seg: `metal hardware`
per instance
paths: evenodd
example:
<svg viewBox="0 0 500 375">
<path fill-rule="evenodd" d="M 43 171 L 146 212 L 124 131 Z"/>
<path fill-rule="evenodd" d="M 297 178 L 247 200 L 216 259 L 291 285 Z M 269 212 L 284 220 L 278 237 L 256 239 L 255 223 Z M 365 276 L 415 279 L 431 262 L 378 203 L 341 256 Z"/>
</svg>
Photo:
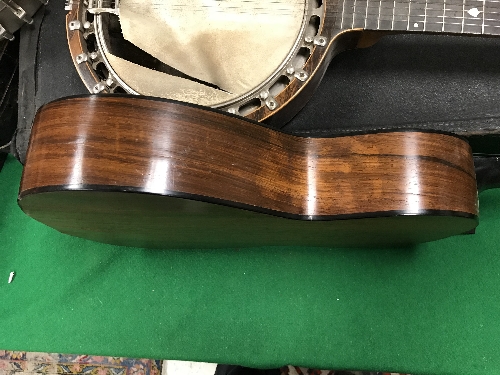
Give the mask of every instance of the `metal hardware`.
<svg viewBox="0 0 500 375">
<path fill-rule="evenodd" d="M 84 53 L 80 54 L 76 56 L 76 60 L 77 64 L 80 64 L 87 61 L 88 59 L 88 55 Z"/>
<path fill-rule="evenodd" d="M 70 30 L 77 30 L 82 31 L 82 25 L 80 21 L 76 20 L 69 22 L 69 24 L 68 26 Z"/>
<path fill-rule="evenodd" d="M 265 102 L 266 105 L 271 111 L 276 109 L 278 107 L 278 103 L 275 101 L 273 97 L 268 97 L 266 101 Z"/>
<path fill-rule="evenodd" d="M 0 0 L 0 5 L 3 5 L 11 10 L 14 15 L 23 21 L 28 24 L 31 24 L 33 21 L 33 19 L 27 15 L 26 11 L 21 7 L 11 0 Z"/>
<path fill-rule="evenodd" d="M 262 91 L 259 95 L 260 99 L 265 100 L 269 97 L 269 91 L 267 90 Z"/>
<path fill-rule="evenodd" d="M 0 13 L 0 40 L 5 39 L 12 41 L 14 38 L 14 32 L 16 31 L 26 23 L 30 25 L 33 21 L 32 17 L 42 4 L 46 4 L 49 0 L 24 0 L 21 2 L 18 0 L 0 0 L 0 9 L 3 9 Z M 25 6 L 27 10 L 25 10 L 22 6 L 18 5 L 18 1 Z M 15 16 L 17 20 L 12 17 Z"/>
<path fill-rule="evenodd" d="M 98 82 L 93 88 L 93 93 L 96 94 L 97 94 L 105 90 L 107 86 L 102 82 Z"/>
<path fill-rule="evenodd" d="M 119 0 L 114 0 L 114 7 L 103 7 L 101 2 L 98 0 L 89 0 L 89 4 L 87 9 L 89 13 L 93 14 L 108 13 L 113 13 L 111 14 L 119 15 Z"/>
<path fill-rule="evenodd" d="M 308 77 L 308 73 L 307 72 L 303 70 L 300 70 L 296 72 L 294 76 L 301 81 L 306 81 Z"/>
<path fill-rule="evenodd" d="M 317 36 L 319 37 L 314 38 L 314 44 L 320 46 L 325 46 L 327 42 L 327 40 L 326 38 L 322 36 Z"/>
<path fill-rule="evenodd" d="M 6 39 L 10 41 L 14 40 L 14 36 L 10 33 L 0 24 L 0 39 Z"/>
</svg>

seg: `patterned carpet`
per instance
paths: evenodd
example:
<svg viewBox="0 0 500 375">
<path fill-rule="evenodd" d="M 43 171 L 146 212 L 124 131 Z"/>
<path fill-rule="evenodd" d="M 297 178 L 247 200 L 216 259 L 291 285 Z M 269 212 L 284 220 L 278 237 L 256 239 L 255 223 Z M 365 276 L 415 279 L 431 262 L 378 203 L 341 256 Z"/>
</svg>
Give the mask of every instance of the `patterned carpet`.
<svg viewBox="0 0 500 375">
<path fill-rule="evenodd" d="M 25 352 L 21 352 L 0 350 L 0 375 L 65 374 L 80 375 L 161 375 L 162 361 L 158 360 L 139 359 L 112 357 L 77 355 L 69 355 L 45 353 Z"/>
<path fill-rule="evenodd" d="M 29 375 L 44 374 L 48 375 L 57 374 L 86 375 L 162 375 L 162 365 L 163 360 L 138 359 L 114 357 L 79 355 L 69 355 L 50 353 L 25 352 L 0 350 L 0 375 Z M 280 370 L 281 375 L 406 375 L 393 373 L 351 371 L 319 370 L 290 366 L 284 366 Z M 189 375 L 187 374 L 169 374 L 164 375 Z M 192 367 L 187 365 L 186 369 Z"/>
</svg>

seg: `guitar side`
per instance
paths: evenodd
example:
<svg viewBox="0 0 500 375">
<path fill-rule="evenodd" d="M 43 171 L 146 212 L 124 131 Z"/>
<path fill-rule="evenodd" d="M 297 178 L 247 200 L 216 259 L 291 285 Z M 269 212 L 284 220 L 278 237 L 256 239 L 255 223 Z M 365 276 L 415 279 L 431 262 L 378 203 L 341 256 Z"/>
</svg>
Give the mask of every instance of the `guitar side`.
<svg viewBox="0 0 500 375">
<path fill-rule="evenodd" d="M 95 96 L 63 99 L 43 106 L 36 117 L 19 195 L 19 204 L 28 215 L 62 232 L 103 242 L 143 247 L 200 248 L 276 245 L 329 246 L 400 246 L 433 240 L 471 231 L 477 224 L 477 190 L 470 148 L 464 139 L 443 133 L 413 131 L 361 134 L 330 138 L 302 138 L 279 132 L 250 121 L 209 109 L 166 100 L 124 96 Z"/>
</svg>

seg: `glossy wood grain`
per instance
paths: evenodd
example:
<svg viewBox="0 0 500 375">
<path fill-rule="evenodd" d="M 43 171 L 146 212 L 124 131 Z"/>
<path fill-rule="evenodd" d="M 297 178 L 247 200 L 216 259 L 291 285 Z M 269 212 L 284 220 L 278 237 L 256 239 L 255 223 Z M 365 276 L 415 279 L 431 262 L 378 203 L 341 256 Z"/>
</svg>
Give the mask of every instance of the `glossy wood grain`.
<svg viewBox="0 0 500 375">
<path fill-rule="evenodd" d="M 371 236 L 376 232 L 378 241 L 363 238 L 364 243 L 412 243 L 464 232 L 476 227 L 477 191 L 470 148 L 464 140 L 451 135 L 416 131 L 364 134 L 330 138 L 304 138 L 285 134 L 246 120 L 205 108 L 168 101 L 126 96 L 99 96 L 64 99 L 44 106 L 36 116 L 20 191 L 20 205 L 26 213 L 64 232 L 89 237 L 91 232 L 108 233 L 100 241 L 137 244 L 131 240 L 123 242 L 119 237 L 148 237 L 145 246 L 170 246 L 168 242 L 155 240 L 172 222 L 184 217 L 199 223 L 196 206 L 203 212 L 216 211 L 213 218 L 205 216 L 207 223 L 219 215 L 228 223 L 239 216 L 247 217 L 239 223 L 269 221 L 278 229 L 273 237 L 259 235 L 240 237 L 249 245 L 280 244 L 311 230 L 313 224 L 323 228 L 311 244 L 359 244 L 360 238 L 338 241 L 330 236 L 349 221 L 349 233 L 356 233 L 355 219 L 368 219 Z M 392 222 L 395 216 L 407 216 L 418 222 L 418 217 L 455 223 L 441 233 L 439 226 L 422 233 L 423 223 L 395 232 L 392 227 L 380 228 L 376 218 L 390 218 Z M 128 233 L 108 228 L 99 221 L 107 215 L 126 226 Z M 163 223 L 157 219 L 153 226 L 163 226 L 150 233 L 149 218 L 158 216 L 162 212 L 172 217 Z M 190 207 L 174 213 L 164 201 L 180 200 Z M 139 196 L 150 203 L 117 205 L 111 201 L 133 201 Z M 146 206 L 164 208 L 152 216 Z M 98 205 L 91 197 L 98 191 L 102 200 Z M 227 245 L 222 236 L 215 245 Z M 184 247 L 186 241 L 172 241 Z M 131 232 L 130 221 L 138 228 Z M 61 194 L 67 198 L 52 198 Z M 204 246 L 215 246 L 212 241 Z"/>
</svg>

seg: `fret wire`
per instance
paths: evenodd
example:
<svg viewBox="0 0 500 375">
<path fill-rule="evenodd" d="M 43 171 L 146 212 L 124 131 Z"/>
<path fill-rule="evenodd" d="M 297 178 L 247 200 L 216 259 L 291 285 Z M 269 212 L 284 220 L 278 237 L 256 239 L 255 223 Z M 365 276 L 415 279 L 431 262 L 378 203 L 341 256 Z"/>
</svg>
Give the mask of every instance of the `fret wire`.
<svg viewBox="0 0 500 375">
<path fill-rule="evenodd" d="M 394 0 L 393 4 L 392 13 L 391 30 L 394 30 L 394 24 L 395 12 L 396 4 L 396 0 Z"/>
<path fill-rule="evenodd" d="M 444 32 L 444 28 L 445 24 L 444 20 L 445 16 L 446 8 L 446 0 L 444 0 L 443 3 L 443 19 L 442 32 Z"/>
<path fill-rule="evenodd" d="M 485 29 L 486 27 L 495 28 L 500 28 L 500 25 L 495 25 L 485 24 Z M 382 21 L 390 21 L 391 19 L 391 17 L 387 17 L 387 18 L 382 17 L 381 20 Z M 459 22 L 452 22 L 446 24 L 453 25 L 461 25 L 461 23 Z M 464 25 L 471 26 L 477 26 L 479 25 L 473 24 L 467 24 L 467 23 Z M 439 22 L 431 23 L 434 24 L 442 24 L 443 22 L 441 21 Z"/>
<path fill-rule="evenodd" d="M 436 4 L 429 4 L 429 2 L 426 3 L 425 0 L 423 1 L 414 1 L 412 0 L 407 3 L 416 4 L 425 4 L 429 6 L 429 9 L 431 9 L 431 6 L 439 6 L 435 9 L 440 9 L 440 5 Z M 500 1 L 486 0 L 486 2 L 487 4 L 496 3 L 500 5 Z M 406 2 L 397 2 L 397 4 L 406 4 Z M 496 9 L 500 9 L 500 6 L 495 6 Z M 479 0 L 476 1 L 483 3 L 483 1 Z M 452 5 L 451 3 L 450 5 Z"/>
<path fill-rule="evenodd" d="M 486 33 L 485 32 L 485 0 L 483 0 L 483 12 L 482 29 L 482 34 Z"/>
<path fill-rule="evenodd" d="M 395 17 L 396 16 L 407 16 L 410 14 L 409 13 L 405 11 L 401 11 L 401 10 L 397 12 L 394 10 Z M 446 18 L 464 18 L 461 16 L 455 16 L 438 15 L 433 17 Z M 478 20 L 482 18 L 478 17 L 464 17 L 467 19 L 471 19 Z M 359 10 L 355 13 L 359 15 L 364 14 L 365 14 L 365 12 L 361 13 Z M 484 18 L 487 19 L 495 20 L 500 19 L 500 18 Z M 425 16 L 425 14 L 419 14 L 415 16 Z M 343 14 L 340 12 L 332 12 L 338 14 Z M 390 9 L 388 8 L 381 8 L 384 9 Z M 353 9 L 352 6 L 351 9 Z"/>
<path fill-rule="evenodd" d="M 435 0 L 378 0 L 378 4 L 373 0 L 348 0 L 343 0 L 342 5 L 341 28 L 348 27 L 362 27 L 366 29 L 393 30 L 415 30 L 437 32 L 457 32 L 475 34 L 497 33 L 500 26 L 500 0 L 462 0 L 461 4 L 452 0 L 443 0 L 443 3 L 434 3 Z M 471 17 L 470 13 L 478 12 L 477 17 Z M 377 17 L 375 24 L 375 19 L 369 19 Z"/>
<path fill-rule="evenodd" d="M 430 7 L 424 7 L 426 8 L 422 8 L 422 10 L 424 9 L 437 11 L 438 9 Z M 395 8 L 391 7 L 383 6 L 380 8 L 387 10 L 391 9 L 391 10 Z M 355 8 L 360 12 L 357 14 L 363 14 L 366 12 L 363 10 L 359 10 L 359 7 Z M 380 7 L 374 7 L 371 5 L 367 8 L 369 9 L 373 9 L 377 8 L 378 9 Z M 445 11 L 452 11 L 455 9 L 450 8 L 446 8 Z M 495 14 L 500 12 L 486 12 L 488 13 Z M 348 8 L 353 9 L 353 6 L 349 6 Z M 443 9 L 441 8 L 440 8 L 441 10 Z"/>
<path fill-rule="evenodd" d="M 432 10 L 440 10 L 441 8 L 442 7 L 437 8 L 431 7 L 435 4 L 431 4 L 431 6 L 429 6 L 424 7 L 425 9 Z M 484 11 L 491 14 L 496 14 L 500 13 L 500 10 L 499 12 L 491 11 Z M 392 6 L 382 6 L 383 9 L 391 9 L 394 7 Z M 411 4 L 424 4 L 426 3 L 420 2 L 412 1 Z M 371 5 L 367 7 L 372 9 L 379 8 L 379 6 L 373 6 L 370 4 Z M 446 8 L 446 10 L 454 10 L 451 8 Z"/>
<path fill-rule="evenodd" d="M 342 11 L 341 18 L 341 22 L 340 29 L 343 29 L 343 23 L 344 17 L 343 17 L 345 13 L 345 1 L 347 0 L 343 0 Z"/>
<path fill-rule="evenodd" d="M 379 0 L 378 16 L 377 25 L 377 29 L 380 29 L 380 21 L 382 5 L 382 0 Z"/>
<path fill-rule="evenodd" d="M 436 18 L 455 19 L 460 19 L 460 20 L 464 19 L 464 17 L 458 16 L 446 16 L 441 15 L 437 16 L 433 16 Z M 484 18 L 484 21 L 496 21 L 500 22 L 500 19 L 496 18 Z M 480 20 L 480 18 L 478 17 L 466 17 L 465 20 Z M 405 13 L 396 13 L 393 15 L 398 16 L 407 16 L 407 15 L 406 11 Z M 418 17 L 425 17 L 425 14 L 416 14 L 413 16 Z M 382 20 L 391 20 L 392 22 L 392 16 L 388 16 L 390 17 Z M 342 14 L 340 13 L 335 13 L 338 14 Z"/>
<path fill-rule="evenodd" d="M 408 3 L 410 4 L 417 4 L 426 5 L 425 8 L 432 10 L 432 9 L 437 10 L 441 9 L 441 7 L 436 4 L 429 4 L 427 1 L 427 4 L 424 0 L 423 2 L 419 1 L 413 1 L 413 0 Z M 393 6 L 389 6 L 389 5 L 390 4 L 386 3 L 382 5 L 382 8 L 386 9 L 393 8 Z M 368 7 L 373 9 L 381 7 L 378 5 L 373 6 L 375 5 L 370 4 Z M 489 11 L 487 12 L 492 13 L 500 13 L 500 12 Z M 500 11 L 500 7 L 496 7 L 494 8 Z M 446 10 L 450 10 L 453 8 L 446 8 Z M 405 4 L 403 3 L 395 2 L 398 4 Z M 489 0 L 488 3 L 492 1 L 490 0 Z M 465 7 L 465 4 L 462 5 Z"/>
<path fill-rule="evenodd" d="M 367 0 L 367 2 L 365 14 L 364 28 L 366 29 L 367 27 L 368 12 L 369 6 L 369 0 Z"/>
<path fill-rule="evenodd" d="M 427 3 L 424 1 L 412 1 L 414 0 L 411 1 L 407 3 L 416 4 L 423 4 L 427 5 L 428 9 L 441 9 L 441 6 L 437 4 L 429 4 L 427 1 Z M 397 4 L 408 4 L 405 2 L 400 2 L 396 1 Z M 491 0 L 486 0 L 486 3 L 490 4 L 490 3 L 494 2 Z M 495 6 L 495 9 L 499 9 L 500 11 L 500 6 L 498 7 Z M 385 4 L 388 8 L 389 6 L 386 5 L 391 4 L 386 2 Z M 378 9 L 378 5 L 374 6 L 372 6 L 373 8 L 377 7 Z M 494 3 L 500 3 L 500 1 L 498 1 Z M 433 8 L 433 6 L 435 7 L 437 8 Z M 480 2 L 483 3 L 483 1 Z M 383 6 L 382 6 L 383 8 L 385 7 Z M 449 4 L 452 5 L 454 4 Z"/>
<path fill-rule="evenodd" d="M 391 21 L 392 19 L 391 15 L 386 17 L 381 17 L 380 21 Z M 491 27 L 500 28 L 500 25 L 487 24 L 486 22 L 485 27 Z M 460 25 L 461 25 L 461 22 L 446 22 L 447 24 Z M 479 26 L 479 25 L 471 23 L 465 23 L 465 25 L 472 26 Z M 435 22 L 430 23 L 432 24 L 441 24 L 444 22 L 442 21 L 439 21 Z"/>
<path fill-rule="evenodd" d="M 392 16 L 381 16 L 380 20 L 383 21 L 390 21 L 392 20 Z M 500 25 L 496 25 L 490 24 L 485 23 L 485 27 L 491 27 L 500 28 Z M 459 22 L 446 22 L 449 24 L 457 25 L 461 25 L 463 23 Z M 472 23 L 465 23 L 465 25 L 472 26 L 479 26 L 479 25 Z M 442 21 L 439 21 L 435 22 L 430 23 L 432 24 L 441 24 L 444 22 Z M 459 17 L 451 17 L 449 18 L 453 18 L 457 20 L 461 18 Z M 496 21 L 498 20 L 493 20 Z"/>
<path fill-rule="evenodd" d="M 393 18 L 390 16 L 386 16 L 388 17 L 381 17 L 380 21 L 389 21 Z M 485 28 L 487 27 L 496 28 L 500 28 L 500 25 L 495 25 L 485 24 Z M 451 22 L 449 23 L 446 24 L 455 25 L 461 25 L 461 22 Z M 470 23 L 465 23 L 465 25 L 470 26 L 480 26 L 475 24 Z M 441 24 L 444 22 L 440 21 L 438 22 L 434 22 L 431 24 Z"/>
<path fill-rule="evenodd" d="M 358 6 L 354 12 L 359 15 L 364 14 L 366 19 L 368 15 L 367 11 L 360 11 Z M 410 11 L 406 12 L 405 10 L 403 13 L 399 13 L 394 10 L 395 17 L 396 16 L 409 16 L 410 12 Z M 442 15 L 438 15 L 433 17 L 447 18 L 451 17 L 456 18 L 464 18 L 463 16 L 457 17 Z M 469 16 L 471 17 L 464 17 L 467 19 L 471 19 L 480 20 L 481 18 L 482 17 L 473 17 Z M 500 12 L 481 12 L 489 15 L 492 14 L 500 14 Z M 499 19 L 500 21 L 500 18 L 485 18 L 486 16 L 482 18 L 488 19 L 495 20 Z M 388 8 L 382 7 L 382 9 L 393 9 L 392 7 Z M 420 14 L 417 16 L 425 16 L 425 12 L 424 14 Z M 429 10 L 435 10 L 432 8 L 425 8 Z M 350 8 L 354 10 L 354 6 L 350 6 Z M 340 14 L 343 12 L 333 12 L 336 13 Z M 446 10 L 450 11 L 451 9 L 447 8 Z"/>
<path fill-rule="evenodd" d="M 411 0 L 409 1 L 408 14 L 407 29 L 408 30 L 410 30 L 410 23 L 411 7 L 411 2 L 412 4 Z"/>
<path fill-rule="evenodd" d="M 354 0 L 353 11 L 352 24 L 354 28 L 355 19 L 356 9 L 356 0 Z"/>
<path fill-rule="evenodd" d="M 392 20 L 392 17 L 390 16 L 386 16 L 388 17 L 381 17 L 381 21 L 388 21 Z M 486 27 L 500 28 L 500 25 L 485 24 L 485 28 Z M 461 22 L 451 22 L 449 23 L 446 24 L 458 25 L 461 25 Z M 475 24 L 470 23 L 465 23 L 465 25 L 472 26 L 480 26 Z M 441 21 L 432 23 L 433 24 L 442 24 L 443 22 L 444 21 Z"/>
<path fill-rule="evenodd" d="M 436 18 L 445 18 L 451 20 L 463 20 L 463 17 L 453 16 L 436 16 Z M 392 16 L 382 16 L 381 15 L 380 20 L 385 21 L 392 21 Z M 500 22 L 500 19 L 492 19 L 488 18 L 484 20 L 487 21 L 493 21 Z M 479 20 L 479 18 L 467 18 L 464 20 L 474 20 Z M 424 17 L 424 14 L 417 14 L 416 17 Z M 395 14 L 398 15 L 406 15 L 406 13 L 402 13 L 400 14 Z M 466 25 L 475 25 L 477 24 L 469 23 Z M 437 23 L 441 23 L 444 21 L 440 21 Z M 342 13 L 336 13 L 340 15 Z"/>
</svg>

